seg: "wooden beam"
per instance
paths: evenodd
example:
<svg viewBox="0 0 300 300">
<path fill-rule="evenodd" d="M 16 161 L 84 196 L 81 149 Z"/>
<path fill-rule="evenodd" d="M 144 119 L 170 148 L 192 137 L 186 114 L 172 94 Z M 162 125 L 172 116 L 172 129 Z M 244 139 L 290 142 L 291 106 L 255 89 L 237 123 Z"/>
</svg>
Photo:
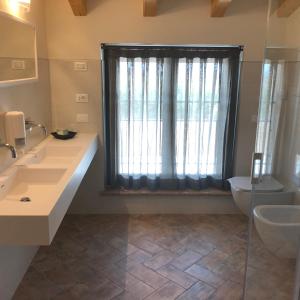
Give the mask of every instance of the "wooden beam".
<svg viewBox="0 0 300 300">
<path fill-rule="evenodd" d="M 86 0 L 69 0 L 69 2 L 71 6 L 73 12 L 75 16 L 86 16 L 87 14 L 87 9 Z"/>
<path fill-rule="evenodd" d="M 281 0 L 277 12 L 278 17 L 288 17 L 296 10 L 300 7 L 300 0 Z"/>
<path fill-rule="evenodd" d="M 233 0 L 211 0 L 211 17 L 224 17 L 227 10 L 232 1 Z"/>
<path fill-rule="evenodd" d="M 143 0 L 143 16 L 146 17 L 152 17 L 157 15 L 157 1 L 159 0 Z"/>
</svg>

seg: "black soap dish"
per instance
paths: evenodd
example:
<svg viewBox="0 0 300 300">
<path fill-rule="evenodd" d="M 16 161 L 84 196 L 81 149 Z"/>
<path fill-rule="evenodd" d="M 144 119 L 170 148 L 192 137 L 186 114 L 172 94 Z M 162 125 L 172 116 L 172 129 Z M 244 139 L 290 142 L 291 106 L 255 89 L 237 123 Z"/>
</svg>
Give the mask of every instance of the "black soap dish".
<svg viewBox="0 0 300 300">
<path fill-rule="evenodd" d="M 66 140 L 74 138 L 76 136 L 77 132 L 70 131 L 66 130 L 62 131 L 58 131 L 50 133 L 54 136 L 54 138 L 62 140 Z"/>
</svg>

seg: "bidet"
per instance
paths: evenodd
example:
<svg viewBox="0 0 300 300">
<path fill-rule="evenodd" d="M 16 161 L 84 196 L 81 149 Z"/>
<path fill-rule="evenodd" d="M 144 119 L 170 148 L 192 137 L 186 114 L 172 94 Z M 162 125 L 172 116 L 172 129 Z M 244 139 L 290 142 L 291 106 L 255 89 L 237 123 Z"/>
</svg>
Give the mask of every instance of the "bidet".
<svg viewBox="0 0 300 300">
<path fill-rule="evenodd" d="M 254 223 L 259 236 L 269 251 L 279 257 L 292 258 L 296 259 L 300 244 L 300 205 L 263 205 L 261 206 L 257 206 L 254 210 Z"/>
</svg>

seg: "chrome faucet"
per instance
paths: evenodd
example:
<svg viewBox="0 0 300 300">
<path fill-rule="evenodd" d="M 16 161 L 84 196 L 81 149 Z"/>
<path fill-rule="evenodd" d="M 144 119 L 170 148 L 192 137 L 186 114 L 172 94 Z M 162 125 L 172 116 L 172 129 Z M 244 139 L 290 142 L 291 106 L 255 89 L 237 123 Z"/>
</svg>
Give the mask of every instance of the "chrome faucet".
<svg viewBox="0 0 300 300">
<path fill-rule="evenodd" d="M 12 158 L 16 159 L 14 158 L 17 158 L 17 152 L 15 147 L 10 144 L 6 143 L 0 143 L 0 147 L 4 147 L 10 150 L 12 157 Z"/>
<path fill-rule="evenodd" d="M 37 123 L 33 121 L 27 119 L 26 121 L 25 119 L 25 126 L 26 130 L 32 131 L 31 130 L 35 127 L 37 127 L 42 129 L 45 136 L 47 137 L 48 133 L 46 126 L 42 124 Z"/>
</svg>

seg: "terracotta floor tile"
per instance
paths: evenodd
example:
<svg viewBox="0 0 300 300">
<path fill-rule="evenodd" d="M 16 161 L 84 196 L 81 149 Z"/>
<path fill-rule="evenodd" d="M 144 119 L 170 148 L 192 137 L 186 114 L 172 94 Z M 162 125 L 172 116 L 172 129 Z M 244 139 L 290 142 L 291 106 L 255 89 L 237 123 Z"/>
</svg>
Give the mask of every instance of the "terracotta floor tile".
<svg viewBox="0 0 300 300">
<path fill-rule="evenodd" d="M 154 292 L 154 289 L 140 280 L 135 277 L 128 272 L 127 271 L 121 270 L 116 266 L 113 265 L 103 270 L 104 277 L 105 276 L 117 285 L 124 290 L 129 292 L 133 294 L 137 297 L 142 299 L 144 297 Z"/>
<path fill-rule="evenodd" d="M 226 299 L 235 300 L 240 296 L 243 279 L 247 220 L 241 216 L 185 215 L 98 215 L 94 216 L 66 216 L 51 246 L 40 248 L 13 299 L 22 300 L 78 300 L 110 299 L 119 300 L 126 299 L 130 300 L 153 299 L 207 299 L 211 300 Z M 259 238 L 255 237 L 256 248 L 250 261 L 255 267 L 259 265 L 262 269 L 257 277 L 253 271 L 250 284 L 257 293 L 261 292 L 263 296 L 270 295 L 261 289 L 265 274 L 261 273 L 267 269 L 272 273 L 270 287 L 279 283 L 282 278 L 290 278 L 292 264 L 283 264 L 278 260 L 269 258 Z M 277 294 L 280 300 L 287 295 L 290 285 L 282 283 L 282 288 Z M 257 284 L 257 278 L 261 278 Z"/>
<path fill-rule="evenodd" d="M 178 252 L 182 249 L 185 247 L 179 242 L 183 239 L 176 238 L 178 237 L 171 236 L 167 236 L 157 241 L 157 244 L 163 248 L 173 252 Z"/>
<path fill-rule="evenodd" d="M 104 266 L 109 266 L 112 264 L 116 263 L 125 257 L 126 257 L 126 255 L 117 250 L 112 249 L 110 252 L 100 256 L 96 254 L 94 255 L 89 254 L 88 259 L 88 264 L 93 267 L 98 267 L 98 269 L 100 269 Z"/>
<path fill-rule="evenodd" d="M 292 299 L 292 296 L 294 288 L 294 283 L 295 273 L 290 277 L 285 277 L 285 273 L 283 276 L 267 271 L 261 270 L 255 268 L 249 267 L 247 275 L 247 293 L 253 297 L 256 295 L 260 295 L 260 297 L 264 300 L 268 298 L 273 299 L 279 300 Z M 248 297 L 252 300 L 254 298 Z"/>
<path fill-rule="evenodd" d="M 172 282 L 169 282 L 164 286 L 159 289 L 155 292 L 146 298 L 148 300 L 171 300 L 175 299 L 185 291 L 184 288 L 181 287 Z"/>
<path fill-rule="evenodd" d="M 70 256 L 76 258 L 81 256 L 82 254 L 86 249 L 86 247 L 81 244 L 79 244 L 75 241 L 71 239 L 61 240 L 57 240 L 55 239 L 53 243 L 53 248 L 56 249 L 58 257 L 59 256 Z"/>
<path fill-rule="evenodd" d="M 129 269 L 129 272 L 135 277 L 139 279 L 148 285 L 156 289 L 161 287 L 169 281 L 168 279 L 164 277 L 152 270 L 148 268 L 141 264 L 138 264 Z"/>
<path fill-rule="evenodd" d="M 39 273 L 35 271 L 30 268 L 27 272 L 26 276 L 20 285 L 15 294 L 13 300 L 34 300 L 43 299 L 48 300 L 52 299 L 63 291 L 61 287 L 46 279 L 44 275 Z"/>
<path fill-rule="evenodd" d="M 213 272 L 221 277 L 225 280 L 231 279 L 230 280 L 236 283 L 242 284 L 244 280 L 244 268 L 241 268 L 239 269 L 232 265 L 221 263 L 215 268 L 214 268 Z"/>
<path fill-rule="evenodd" d="M 145 261 L 144 264 L 145 266 L 154 270 L 156 270 L 169 263 L 177 256 L 175 254 L 167 250 L 166 250 L 157 254 L 150 259 Z"/>
<path fill-rule="evenodd" d="M 195 252 L 191 250 L 187 250 L 187 251 L 183 253 L 184 254 L 178 256 L 170 263 L 178 269 L 183 271 L 195 263 L 202 257 L 204 256 L 199 253 Z"/>
<path fill-rule="evenodd" d="M 153 293 L 154 289 L 148 285 L 144 283 L 143 282 L 138 280 L 135 284 L 126 289 L 126 290 L 135 295 L 135 297 L 140 298 L 138 299 L 143 299 L 147 296 Z"/>
<path fill-rule="evenodd" d="M 198 279 L 212 286 L 217 288 L 221 286 L 224 282 L 224 281 L 221 277 L 206 269 L 196 264 L 193 265 L 185 271 L 185 272 Z"/>
<path fill-rule="evenodd" d="M 137 251 L 137 248 L 133 245 L 129 244 L 128 241 L 122 239 L 118 237 L 114 237 L 109 241 L 109 245 L 123 253 L 124 253 L 127 255 L 129 255 Z"/>
<path fill-rule="evenodd" d="M 153 255 L 154 255 L 164 250 L 163 248 L 156 244 L 144 238 L 140 238 L 142 239 L 139 239 L 133 244 L 137 247 Z"/>
<path fill-rule="evenodd" d="M 35 269 L 40 272 L 45 272 L 50 270 L 54 267 L 53 266 L 61 264 L 62 260 L 55 255 L 45 255 L 41 254 L 44 252 L 38 252 L 38 253 L 32 262 L 31 266 Z"/>
<path fill-rule="evenodd" d="M 108 281 L 102 282 L 101 283 L 99 287 L 97 287 L 93 292 L 92 290 L 92 294 L 97 296 L 99 300 L 100 299 L 104 299 L 103 300 L 107 299 L 111 299 L 122 292 L 123 290 L 113 283 L 107 280 Z"/>
<path fill-rule="evenodd" d="M 216 246 L 210 243 L 199 239 L 199 235 L 195 235 L 197 236 L 196 238 L 194 235 L 190 235 L 185 238 L 185 239 L 181 241 L 181 243 L 184 247 L 187 250 L 191 250 L 198 253 L 202 255 L 206 255 L 208 254 L 216 248 Z"/>
<path fill-rule="evenodd" d="M 242 298 L 243 286 L 230 281 L 226 281 L 222 286 L 217 289 L 215 293 L 213 293 L 209 300 L 241 300 Z"/>
<path fill-rule="evenodd" d="M 87 284 L 77 284 L 73 286 L 73 287 L 61 294 L 56 297 L 55 300 L 94 300 L 98 299 L 105 300 L 109 300 L 122 293 L 124 291 L 123 290 L 108 280 L 104 280 L 96 286 L 91 287 Z"/>
<path fill-rule="evenodd" d="M 189 289 L 182 294 L 176 299 L 179 300 L 205 300 L 209 299 L 211 295 L 215 292 L 215 289 L 212 287 L 202 282 L 198 282 Z"/>
<path fill-rule="evenodd" d="M 247 245 L 246 241 L 233 237 L 232 238 L 222 242 L 218 242 L 217 247 L 220 251 L 225 252 L 223 253 L 231 254 L 237 251 L 241 250 L 246 251 Z"/>
<path fill-rule="evenodd" d="M 225 261 L 225 259 L 230 255 L 217 249 L 214 249 L 214 250 L 205 256 L 204 256 L 196 263 L 199 265 L 210 270 L 214 270 L 217 266 Z"/>
<path fill-rule="evenodd" d="M 122 293 L 111 299 L 116 300 L 140 300 L 144 299 L 144 296 L 140 297 L 139 297 L 136 295 L 132 293 L 127 291 L 123 291 Z"/>
<path fill-rule="evenodd" d="M 173 266 L 171 265 L 167 265 L 157 270 L 157 272 L 167 278 L 176 283 L 182 287 L 186 289 L 190 287 L 196 282 L 199 281 L 194 277 L 193 277 L 186 273 L 182 271 L 177 269 Z"/>
<path fill-rule="evenodd" d="M 74 285 L 77 281 L 77 277 L 76 276 L 71 269 L 61 265 L 55 265 L 52 270 L 47 271 L 44 273 L 47 279 L 57 286 L 63 288 L 63 289 L 67 289 Z"/>
<path fill-rule="evenodd" d="M 128 269 L 132 266 L 136 264 L 139 264 L 151 259 L 152 259 L 153 256 L 149 253 L 143 250 L 139 249 L 137 251 L 132 254 L 125 257 L 119 261 L 118 260 L 117 265 L 123 269 Z"/>
<path fill-rule="evenodd" d="M 224 263 L 229 265 L 233 266 L 238 269 L 242 269 L 245 265 L 246 257 L 246 252 L 243 250 L 238 250 L 230 255 L 226 258 L 224 259 Z"/>
</svg>

